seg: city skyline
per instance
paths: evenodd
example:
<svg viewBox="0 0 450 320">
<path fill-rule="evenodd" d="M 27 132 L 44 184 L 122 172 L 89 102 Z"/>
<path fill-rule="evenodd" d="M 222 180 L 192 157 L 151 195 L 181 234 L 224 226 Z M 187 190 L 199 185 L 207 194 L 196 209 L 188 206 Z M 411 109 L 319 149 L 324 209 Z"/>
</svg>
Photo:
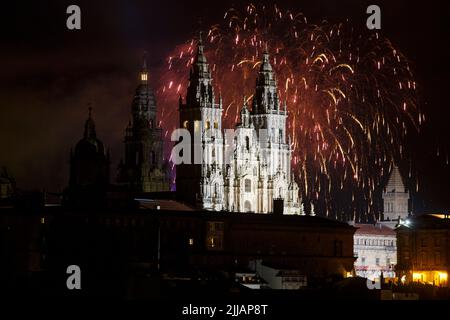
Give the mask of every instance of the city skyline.
<svg viewBox="0 0 450 320">
<path fill-rule="evenodd" d="M 117 37 L 117 33 L 124 24 L 120 22 L 112 28 L 107 15 L 99 18 L 99 27 L 91 31 L 90 8 L 99 12 L 115 11 L 122 7 L 118 4 L 105 8 L 94 6 L 85 8 L 87 18 L 79 34 L 71 34 L 66 30 L 53 30 L 57 23 L 64 22 L 65 14 L 45 25 L 63 42 L 73 42 L 75 51 L 86 54 L 78 57 L 69 52 L 58 51 L 56 44 L 36 50 L 36 57 L 30 57 L 14 43 L 14 39 L 9 39 L 5 54 L 8 60 L 17 63 L 21 60 L 10 56 L 15 52 L 23 55 L 16 80 L 12 75 L 10 83 L 2 78 L 2 87 L 9 89 L 2 93 L 4 103 L 11 101 L 11 107 L 2 107 L 2 114 L 12 119 L 6 122 L 3 116 L 2 128 L 6 131 L 2 136 L 2 145 L 7 152 L 2 153 L 0 161 L 15 176 L 18 186 L 23 189 L 45 189 L 49 191 L 62 191 L 68 182 L 68 152 L 80 135 L 81 126 L 85 118 L 87 105 L 91 102 L 99 134 L 111 151 L 113 161 L 112 170 L 116 168 L 122 154 L 122 135 L 129 118 L 128 113 L 130 101 L 143 51 L 149 51 L 150 84 L 156 89 L 162 87 L 156 78 L 167 54 L 175 45 L 195 36 L 198 30 L 206 29 L 210 22 L 201 11 L 208 7 L 206 1 L 192 4 L 184 18 L 193 26 L 180 35 L 178 23 L 171 24 L 166 32 L 179 35 L 172 38 L 155 35 L 147 36 L 149 29 L 141 33 L 133 26 L 119 32 L 124 32 L 123 37 Z M 445 130 L 444 122 L 448 115 L 439 112 L 443 100 L 430 83 L 430 71 L 426 71 L 422 61 L 428 56 L 429 52 L 410 44 L 414 41 L 402 39 L 407 28 L 394 26 L 391 14 L 383 12 L 383 24 L 381 32 L 399 46 L 410 60 L 418 76 L 418 84 L 424 89 L 421 93 L 420 102 L 427 120 L 417 141 L 410 144 L 416 147 L 414 161 L 419 169 L 419 192 L 414 195 L 415 207 L 419 211 L 434 211 L 449 208 L 445 195 L 449 187 L 446 160 L 446 141 L 441 141 Z M 330 14 L 333 5 L 322 5 L 318 14 L 318 7 L 297 5 L 295 9 L 300 10 L 308 16 L 343 20 L 363 5 L 354 6 L 346 12 L 342 9 Z M 113 50 L 111 55 L 104 54 L 105 46 L 91 47 L 101 28 L 107 33 L 102 44 L 123 49 Z M 146 25 L 145 14 L 155 17 L 154 10 L 139 14 L 135 11 L 135 4 L 126 7 L 137 16 L 141 25 Z M 23 37 L 31 37 L 22 28 L 13 23 L 11 28 Z M 352 22 L 360 18 L 359 24 L 365 22 L 366 13 L 362 12 L 352 17 Z M 39 58 L 46 70 L 39 70 L 36 63 L 27 66 L 27 61 L 35 61 Z M 53 5 L 48 8 L 56 14 L 62 5 Z M 437 18 L 434 24 L 423 27 L 431 30 L 442 21 Z M 217 10 L 216 16 L 228 8 L 228 3 Z M 30 93 L 25 96 L 19 93 L 29 87 Z M 123 48 L 121 41 L 129 41 L 131 45 Z M 405 21 L 410 19 L 406 13 L 399 16 Z M 36 30 L 38 37 L 44 39 L 42 31 Z M 87 56 L 86 48 L 90 48 L 94 54 Z M 49 178 L 49 169 L 57 168 Z M 289 7 L 293 5 L 280 3 L 280 7 Z M 419 14 L 413 6 L 411 15 Z M 121 54 L 128 58 L 124 64 Z M 174 8 L 174 15 L 181 14 Z M 430 167 L 430 156 L 434 164 Z M 80 69 L 81 64 L 89 67 Z M 435 32 L 446 33 L 444 29 Z M 69 71 L 62 74 L 62 68 Z M 400 166 L 404 173 L 407 169 Z M 444 59 L 436 59 L 443 63 Z M 435 144 L 439 140 L 439 148 Z M 440 54 L 438 49 L 434 54 Z M 49 57 L 47 53 L 55 55 Z M 92 85 L 85 85 L 91 81 Z"/>
</svg>

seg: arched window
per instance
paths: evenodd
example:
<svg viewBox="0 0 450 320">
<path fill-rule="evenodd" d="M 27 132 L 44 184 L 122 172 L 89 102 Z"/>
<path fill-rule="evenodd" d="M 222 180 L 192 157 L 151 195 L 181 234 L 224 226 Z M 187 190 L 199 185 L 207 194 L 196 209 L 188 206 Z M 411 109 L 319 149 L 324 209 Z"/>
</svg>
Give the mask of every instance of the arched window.
<svg viewBox="0 0 450 320">
<path fill-rule="evenodd" d="M 249 137 L 247 136 L 246 135 L 245 140 L 246 150 L 249 151 Z"/>
<path fill-rule="evenodd" d="M 207 120 L 205 125 L 205 129 L 210 129 L 210 122 L 211 121 Z"/>
<path fill-rule="evenodd" d="M 183 127 L 186 129 L 188 129 L 189 123 L 187 120 L 183 122 Z"/>
<path fill-rule="evenodd" d="M 214 128 L 217 129 L 218 129 L 218 123 L 216 120 L 214 123 Z"/>
<path fill-rule="evenodd" d="M 217 197 L 219 193 L 219 186 L 217 182 L 214 186 L 214 197 Z"/>
<path fill-rule="evenodd" d="M 212 157 L 214 158 L 216 156 L 215 149 L 213 146 L 212 153 Z"/>
</svg>

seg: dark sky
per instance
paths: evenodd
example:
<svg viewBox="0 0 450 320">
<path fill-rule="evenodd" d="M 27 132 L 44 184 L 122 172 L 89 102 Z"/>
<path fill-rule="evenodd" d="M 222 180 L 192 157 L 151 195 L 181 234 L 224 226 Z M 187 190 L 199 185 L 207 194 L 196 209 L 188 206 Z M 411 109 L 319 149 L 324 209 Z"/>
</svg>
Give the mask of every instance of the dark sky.
<svg viewBox="0 0 450 320">
<path fill-rule="evenodd" d="M 43 189 L 60 192 L 68 181 L 68 160 L 70 148 L 79 140 L 87 113 L 87 103 L 92 101 L 98 134 L 111 149 L 114 168 L 122 153 L 122 140 L 125 126 L 129 119 L 130 103 L 136 83 L 136 72 L 144 50 L 149 51 L 149 69 L 159 67 L 174 46 L 192 37 L 197 31 L 221 20 L 226 9 L 234 5 L 240 5 L 237 1 L 159 1 L 35 1 L 28 3 L 2 4 L 0 28 L 0 165 L 5 165 L 15 176 L 19 187 L 26 189 Z M 450 169 L 445 163 L 445 153 L 450 147 L 448 128 L 450 117 L 448 98 L 450 80 L 449 51 L 450 32 L 449 28 L 450 6 L 448 1 L 333 1 L 318 0 L 310 1 L 276 1 L 281 7 L 301 11 L 312 21 L 324 19 L 342 21 L 349 17 L 354 24 L 365 24 L 367 16 L 365 12 L 369 4 L 378 4 L 382 11 L 382 34 L 392 40 L 411 61 L 421 88 L 421 105 L 428 119 L 423 131 L 414 141 L 415 161 L 419 170 L 420 193 L 415 196 L 419 210 L 441 210 L 450 208 Z M 82 31 L 66 30 L 66 6 L 78 3 L 82 12 Z M 437 144 L 441 145 L 441 157 L 436 157 Z"/>
</svg>

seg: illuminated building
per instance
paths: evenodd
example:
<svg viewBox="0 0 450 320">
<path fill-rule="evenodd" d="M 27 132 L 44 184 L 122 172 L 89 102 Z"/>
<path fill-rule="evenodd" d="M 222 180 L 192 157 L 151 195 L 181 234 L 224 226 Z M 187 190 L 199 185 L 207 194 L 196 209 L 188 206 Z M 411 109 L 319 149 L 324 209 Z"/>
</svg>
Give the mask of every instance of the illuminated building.
<svg viewBox="0 0 450 320">
<path fill-rule="evenodd" d="M 448 276 L 450 266 L 450 246 L 448 240 L 450 237 L 450 220 L 448 215 L 438 215 L 428 214 L 408 218 L 408 222 L 403 223 L 396 229 L 398 242 L 398 263 L 397 267 L 398 277 L 406 283 L 414 282 L 449 287 Z"/>
<path fill-rule="evenodd" d="M 211 74 L 203 49 L 203 44 L 200 40 L 191 70 L 185 103 L 180 99 L 180 127 L 188 130 L 192 138 L 200 134 L 203 153 L 200 163 L 188 164 L 184 163 L 177 165 L 177 192 L 183 200 L 194 204 L 200 209 L 216 211 L 268 213 L 274 211 L 274 199 L 282 200 L 281 210 L 286 214 L 302 214 L 299 196 L 299 189 L 291 170 L 292 150 L 291 141 L 286 131 L 286 123 L 288 115 L 286 103 L 282 104 L 278 95 L 276 79 L 270 63 L 268 51 L 264 52 L 250 109 L 244 97 L 240 114 L 240 121 L 236 126 L 235 134 L 231 143 L 225 140 L 222 125 L 222 99 L 216 102 Z M 194 155 L 194 143 L 190 143 Z"/>
<path fill-rule="evenodd" d="M 357 228 L 354 237 L 354 253 L 357 258 L 355 262 L 355 271 L 357 276 L 368 278 L 373 281 L 382 275 L 384 279 L 391 279 L 395 278 L 395 266 L 397 263 L 397 243 L 395 231 L 386 226 L 376 223 L 378 224 L 356 224 L 353 226 Z"/>
<path fill-rule="evenodd" d="M 383 211 L 382 220 L 380 223 L 385 225 L 393 229 L 398 223 L 401 219 L 405 220 L 408 216 L 409 212 L 408 208 L 408 204 L 410 196 L 408 191 L 405 186 L 399 169 L 396 165 L 394 165 L 390 174 L 388 182 L 386 186 L 382 195 L 383 201 Z"/>
</svg>

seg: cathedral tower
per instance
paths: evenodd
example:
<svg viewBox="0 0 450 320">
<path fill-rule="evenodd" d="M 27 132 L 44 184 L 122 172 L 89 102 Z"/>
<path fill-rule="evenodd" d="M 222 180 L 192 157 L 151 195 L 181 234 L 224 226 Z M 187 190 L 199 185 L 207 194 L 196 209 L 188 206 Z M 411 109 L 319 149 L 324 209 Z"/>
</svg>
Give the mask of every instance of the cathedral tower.
<svg viewBox="0 0 450 320">
<path fill-rule="evenodd" d="M 85 123 L 83 138 L 77 144 L 74 150 L 71 150 L 70 159 L 70 175 L 69 186 L 65 193 L 66 200 L 72 205 L 87 205 L 91 206 L 100 204 L 104 200 L 104 196 L 109 184 L 109 175 L 110 157 L 103 144 L 97 137 L 94 120 L 92 118 L 92 108 L 89 108 L 89 116 Z"/>
<path fill-rule="evenodd" d="M 150 87 L 148 81 L 148 71 L 145 57 L 144 62 L 139 77 L 139 83 L 134 96 L 131 107 L 131 120 L 127 126 L 124 140 L 125 146 L 125 157 L 119 166 L 119 171 L 118 182 L 131 190 L 138 192 L 145 192 L 166 191 L 170 191 L 170 184 L 167 172 L 166 164 L 163 159 L 163 143 L 162 130 L 156 121 L 157 109 L 156 100 L 153 91 Z"/>
<path fill-rule="evenodd" d="M 261 192 L 257 192 L 257 211 L 262 212 L 273 212 L 273 199 L 282 199 L 284 203 L 285 213 L 299 213 L 300 209 L 299 204 L 298 187 L 291 172 L 291 167 L 292 151 L 290 143 L 290 139 L 286 139 L 286 123 L 288 115 L 286 102 L 282 105 L 279 98 L 277 84 L 267 48 L 266 46 L 257 78 L 251 113 L 251 121 L 255 128 L 258 135 L 261 173 L 258 180 L 258 188 Z"/>
<path fill-rule="evenodd" d="M 191 163 L 185 163 L 177 165 L 176 172 L 177 176 L 176 183 L 177 193 L 181 199 L 190 203 L 195 203 L 198 207 L 210 210 L 223 210 L 223 186 L 222 163 L 223 142 L 222 131 L 222 103 L 221 99 L 216 103 L 211 73 L 205 56 L 203 43 L 200 35 L 197 47 L 197 53 L 191 68 L 185 103 L 180 99 L 179 107 L 180 121 L 180 128 L 188 129 L 191 139 Z M 195 150 L 201 150 L 200 159 L 195 159 Z"/>
<path fill-rule="evenodd" d="M 392 170 L 387 184 L 385 188 L 382 196 L 384 205 L 383 216 L 384 214 L 384 221 L 398 221 L 399 218 L 406 219 L 408 215 L 408 210 L 409 192 L 404 185 L 403 180 L 398 167 L 394 165 Z"/>
</svg>

